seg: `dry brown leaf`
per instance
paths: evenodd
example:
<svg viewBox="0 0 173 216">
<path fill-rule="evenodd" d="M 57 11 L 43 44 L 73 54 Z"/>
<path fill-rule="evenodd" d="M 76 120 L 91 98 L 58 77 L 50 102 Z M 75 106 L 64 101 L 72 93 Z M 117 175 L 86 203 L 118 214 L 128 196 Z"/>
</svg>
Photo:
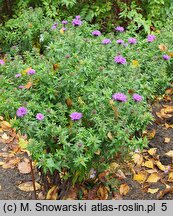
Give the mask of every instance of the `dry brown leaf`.
<svg viewBox="0 0 173 216">
<path fill-rule="evenodd" d="M 53 69 L 56 70 L 60 68 L 60 65 L 56 63 L 57 64 L 53 64 Z"/>
<path fill-rule="evenodd" d="M 141 166 L 143 162 L 143 158 L 142 154 L 139 154 L 135 153 L 132 157 L 132 158 L 134 162 L 137 166 Z"/>
<path fill-rule="evenodd" d="M 31 182 L 26 182 L 24 183 L 23 183 L 19 185 L 18 186 L 19 189 L 26 192 L 34 191 L 33 183 Z M 35 181 L 35 186 L 36 190 L 39 190 L 41 187 L 41 185 L 36 182 Z"/>
<path fill-rule="evenodd" d="M 58 196 L 58 186 L 54 185 L 48 192 L 46 198 L 46 200 L 56 200 Z"/>
<path fill-rule="evenodd" d="M 0 124 L 0 125 L 2 129 L 2 130 L 7 131 L 11 129 L 11 125 L 6 121 L 2 121 Z"/>
<path fill-rule="evenodd" d="M 133 180 L 134 180 L 140 183 L 141 184 L 145 182 L 147 178 L 148 174 L 146 173 L 148 172 L 143 171 L 139 172 L 139 173 L 134 175 Z"/>
<path fill-rule="evenodd" d="M 145 170 L 146 172 L 150 174 L 155 173 L 157 173 L 157 171 L 154 167 L 154 169 Z"/>
<path fill-rule="evenodd" d="M 157 148 L 152 148 L 148 150 L 148 152 L 152 157 L 155 153 L 156 155 Z"/>
<path fill-rule="evenodd" d="M 3 117 L 1 115 L 0 117 L 0 121 L 3 121 Z"/>
<path fill-rule="evenodd" d="M 173 88 L 169 88 L 165 91 L 166 93 L 167 94 L 173 94 Z"/>
<path fill-rule="evenodd" d="M 170 172 L 168 178 L 168 182 L 173 182 L 173 172 Z"/>
<path fill-rule="evenodd" d="M 170 138 L 166 137 L 164 140 L 165 143 L 169 143 L 170 142 Z"/>
<path fill-rule="evenodd" d="M 153 161 L 151 160 L 149 160 L 145 162 L 144 165 L 145 167 L 153 169 Z"/>
<path fill-rule="evenodd" d="M 100 200 L 107 200 L 108 198 L 109 192 L 108 188 L 102 185 L 101 185 L 97 191 L 97 196 L 98 196 Z"/>
<path fill-rule="evenodd" d="M 45 200 L 46 197 L 45 196 L 43 192 L 44 191 L 42 191 L 38 193 L 37 198 L 39 200 Z"/>
<path fill-rule="evenodd" d="M 157 196 L 157 199 L 162 199 L 165 195 L 169 193 L 173 193 L 173 187 L 169 187 L 171 188 L 167 188 L 159 192 Z"/>
<path fill-rule="evenodd" d="M 172 117 L 173 111 L 173 106 L 171 106 L 165 105 L 164 108 L 161 109 L 160 112 L 156 112 L 156 114 L 159 118 L 163 119 L 164 118 L 168 118 Z"/>
<path fill-rule="evenodd" d="M 78 195 L 78 191 L 77 188 L 73 187 L 71 187 L 66 197 L 64 198 L 67 200 L 77 200 Z"/>
<path fill-rule="evenodd" d="M 130 188 L 126 183 L 122 184 L 121 185 L 119 191 L 120 191 L 120 195 L 125 195 L 129 192 Z"/>
<path fill-rule="evenodd" d="M 6 164 L 5 162 L 2 166 L 2 168 L 6 169 L 13 168 L 20 162 L 20 158 L 16 157 L 17 158 L 10 159 Z"/>
<path fill-rule="evenodd" d="M 2 137 L 1 135 L 2 139 L 7 140 L 9 139 L 9 136 L 5 133 L 3 133 Z"/>
<path fill-rule="evenodd" d="M 112 200 L 122 200 L 122 198 L 123 200 L 122 195 L 119 195 L 121 194 L 117 192 L 113 192 L 113 195 Z"/>
<path fill-rule="evenodd" d="M 73 103 L 71 99 L 69 98 L 67 98 L 66 101 L 65 101 L 68 107 L 71 107 Z"/>
<path fill-rule="evenodd" d="M 109 102 L 110 105 L 114 112 L 115 118 L 117 119 L 119 115 L 119 113 L 117 109 L 114 105 L 114 101 L 111 99 Z"/>
<path fill-rule="evenodd" d="M 108 132 L 107 137 L 111 140 L 115 139 L 113 138 L 115 137 L 113 137 L 111 132 Z"/>
<path fill-rule="evenodd" d="M 24 88 L 29 89 L 33 86 L 33 82 L 29 81 L 24 87 Z"/>
<path fill-rule="evenodd" d="M 161 43 L 159 46 L 158 46 L 161 51 L 167 51 L 168 50 L 167 46 Z"/>
<path fill-rule="evenodd" d="M 164 155 L 166 155 L 170 157 L 173 157 L 173 150 L 171 150 Z"/>
<path fill-rule="evenodd" d="M 20 173 L 26 174 L 31 172 L 31 168 L 30 163 L 26 162 L 22 162 L 18 164 L 18 169 Z"/>
<path fill-rule="evenodd" d="M 146 182 L 153 183 L 155 183 L 161 178 L 158 173 L 155 173 L 151 174 L 148 178 Z"/>
<path fill-rule="evenodd" d="M 123 171 L 119 169 L 116 173 L 116 175 L 120 180 L 121 178 L 121 180 L 126 178 L 125 174 L 122 172 Z"/>
<path fill-rule="evenodd" d="M 159 190 L 159 188 L 155 188 L 155 189 L 148 188 L 148 191 L 146 192 L 153 194 L 157 193 Z"/>
</svg>

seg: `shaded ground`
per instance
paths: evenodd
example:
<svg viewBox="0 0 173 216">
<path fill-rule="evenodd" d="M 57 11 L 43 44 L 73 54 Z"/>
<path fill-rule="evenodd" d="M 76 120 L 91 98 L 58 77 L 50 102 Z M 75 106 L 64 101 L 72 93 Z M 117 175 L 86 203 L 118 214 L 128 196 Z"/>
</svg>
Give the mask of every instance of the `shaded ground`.
<svg viewBox="0 0 173 216">
<path fill-rule="evenodd" d="M 173 107 L 173 105 L 172 90 L 169 94 L 169 96 L 165 94 L 165 100 L 164 98 L 160 101 L 155 103 L 152 107 L 152 113 L 155 119 L 155 120 L 152 124 L 148 126 L 148 131 L 154 132 L 155 133 L 154 138 L 151 139 L 149 143 L 149 148 L 157 148 L 156 154 L 158 158 L 162 164 L 167 166 L 168 164 L 170 167 L 170 173 L 173 169 L 173 158 L 167 156 L 166 153 L 173 150 L 173 113 L 171 109 L 170 108 L 170 112 L 167 113 L 167 117 L 163 112 L 163 117 L 159 114 L 160 110 L 165 108 L 166 107 Z M 131 189 L 127 195 L 123 197 L 123 199 L 128 200 L 137 200 L 137 199 L 141 200 L 158 199 L 157 193 L 155 194 L 146 193 L 145 189 L 145 185 L 146 187 L 148 186 L 144 184 L 142 185 L 137 182 L 133 180 L 133 176 L 132 175 L 126 179 L 125 182 L 129 185 Z M 163 191 L 164 189 L 165 191 L 165 186 L 167 183 L 168 177 L 168 172 L 164 173 L 164 174 L 162 179 L 156 183 L 154 183 L 150 184 L 150 188 L 158 188 Z M 173 200 L 173 193 L 168 192 L 168 193 L 164 195 L 161 199 L 169 200 Z M 170 181 L 168 185 L 172 187 L 173 183 Z M 165 142 L 166 140 L 165 139 L 170 142 Z"/>
<path fill-rule="evenodd" d="M 12 169 L 3 169 L 1 165 L 0 168 L 0 184 L 1 188 L 0 193 L 0 200 L 22 200 L 29 200 L 34 198 L 34 196 L 33 192 L 25 192 L 20 190 L 17 186 L 24 182 L 32 181 L 31 174 L 21 174 L 16 168 Z M 5 146 L 6 145 L 1 143 L 0 146 L 0 153 L 4 153 L 5 152 L 1 150 L 4 149 Z M 0 156 L 0 161 L 2 161 L 2 159 Z M 4 158 L 3 159 L 4 161 Z"/>
<path fill-rule="evenodd" d="M 130 171 L 124 172 L 125 176 L 126 177 L 122 177 L 122 173 L 113 175 L 113 178 L 117 178 L 120 184 L 124 184 L 128 185 L 129 189 L 128 194 L 120 194 L 119 192 L 115 192 L 114 197 L 107 196 L 109 190 L 105 186 L 101 186 L 97 181 L 95 186 L 91 189 L 87 189 L 86 185 L 82 186 L 83 193 L 82 198 L 77 194 L 81 188 L 77 187 L 71 190 L 69 195 L 70 199 L 113 199 L 136 200 L 149 200 L 153 199 L 155 200 L 159 199 L 172 200 L 173 198 L 173 177 L 170 179 L 170 173 L 173 173 L 173 156 L 167 156 L 166 153 L 173 150 L 173 102 L 172 98 L 173 94 L 173 89 L 167 92 L 162 99 L 157 101 L 152 107 L 152 112 L 155 119 L 153 123 L 149 125 L 147 130 L 150 137 L 149 148 L 145 150 L 138 155 L 143 158 L 144 162 L 148 160 L 156 161 L 156 162 L 160 161 L 163 166 L 169 167 L 168 171 L 158 169 L 154 161 L 154 168 L 161 177 L 159 180 L 154 183 L 144 181 L 143 183 L 138 183 L 140 182 L 134 180 L 134 172 L 139 173 L 144 171 L 151 170 L 151 169 L 145 167 L 141 161 L 141 166 L 138 166 L 134 163 L 130 162 L 132 169 L 126 169 Z M 17 186 L 24 182 L 32 181 L 31 173 L 25 174 L 20 173 L 15 165 L 13 169 L 9 168 L 4 170 L 1 163 L 0 170 L 0 200 L 14 199 L 15 200 L 34 199 L 34 192 L 26 192 L 19 189 Z M 0 143 L 0 162 L 6 160 L 5 152 L 9 155 L 9 149 L 6 144 Z M 157 148 L 156 152 L 153 156 L 148 154 L 148 149 Z M 154 193 L 148 192 L 148 189 L 157 189 L 158 187 L 158 192 Z M 39 180 L 38 176 L 35 180 Z"/>
</svg>

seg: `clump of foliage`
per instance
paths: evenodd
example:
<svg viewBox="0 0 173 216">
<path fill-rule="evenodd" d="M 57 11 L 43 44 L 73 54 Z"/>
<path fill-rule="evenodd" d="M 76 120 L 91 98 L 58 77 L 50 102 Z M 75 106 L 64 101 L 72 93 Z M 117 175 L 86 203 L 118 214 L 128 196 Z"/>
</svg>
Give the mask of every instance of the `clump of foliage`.
<svg viewBox="0 0 173 216">
<path fill-rule="evenodd" d="M 68 190 L 70 185 L 90 178 L 90 170 L 94 168 L 99 174 L 119 153 L 123 157 L 129 151 L 141 148 L 147 145 L 147 140 L 141 133 L 152 119 L 148 109 L 147 100 L 152 98 L 158 90 L 163 91 L 171 79 L 168 68 L 172 61 L 171 55 L 173 44 L 170 44 L 171 36 L 162 38 L 162 32 L 156 32 L 144 37 L 137 35 L 133 29 L 127 31 L 120 27 L 105 36 L 96 29 L 96 25 L 91 26 L 78 16 L 73 20 L 69 20 L 64 24 L 57 20 L 53 25 L 48 18 L 47 31 L 40 32 L 38 20 L 33 21 L 32 25 L 38 28 L 31 30 L 30 42 L 35 36 L 35 31 L 40 37 L 44 52 L 40 55 L 40 47 L 35 47 L 29 50 L 23 49 L 21 53 L 15 50 L 15 54 L 11 51 L 1 60 L 0 71 L 1 86 L 0 113 L 7 119 L 11 119 L 13 126 L 19 130 L 21 134 L 27 134 L 29 142 L 28 148 L 32 157 L 37 163 L 47 187 L 57 184 L 60 190 L 59 199 L 64 195 L 64 188 Z M 160 42 L 166 44 L 166 48 L 159 49 Z M 24 38 L 21 34 L 21 41 L 17 41 L 20 48 Z"/>
<path fill-rule="evenodd" d="M 165 20 L 169 20 L 173 15 L 173 5 L 172 1 L 168 0 L 132 0 L 116 0 L 118 1 L 110 0 L 40 0 L 42 1 L 34 0 L 17 0 L 13 1 L 7 0 L 1 0 L 2 4 L 0 8 L 1 14 L 3 14 L 5 10 L 7 12 L 3 15 L 13 15 L 17 16 L 22 14 L 24 9 L 31 7 L 35 8 L 40 7 L 42 8 L 45 16 L 52 18 L 59 18 L 63 19 L 70 16 L 74 16 L 76 14 L 80 14 L 86 20 L 91 23 L 99 23 L 105 31 L 109 31 L 113 28 L 113 24 L 126 26 L 134 22 L 143 30 L 143 28 L 146 32 L 151 25 L 153 26 L 160 27 L 165 25 Z"/>
</svg>

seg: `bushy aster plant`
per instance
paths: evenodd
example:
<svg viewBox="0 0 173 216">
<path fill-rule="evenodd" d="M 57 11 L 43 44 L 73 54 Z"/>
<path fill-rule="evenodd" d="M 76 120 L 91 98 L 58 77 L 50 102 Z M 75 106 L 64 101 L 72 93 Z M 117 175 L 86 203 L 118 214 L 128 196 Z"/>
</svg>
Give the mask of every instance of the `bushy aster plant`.
<svg viewBox="0 0 173 216">
<path fill-rule="evenodd" d="M 28 149 L 30 150 L 32 158 L 37 162 L 37 165 L 45 175 L 51 174 L 51 184 L 53 184 L 53 179 L 59 179 L 60 188 L 65 187 L 68 181 L 73 183 L 82 181 L 90 176 L 90 170 L 96 170 L 97 173 L 102 171 L 110 161 L 114 159 L 118 153 L 124 155 L 128 152 L 145 146 L 147 142 L 145 137 L 136 136 L 136 133 L 145 129 L 146 125 L 153 119 L 148 110 L 147 100 L 152 98 L 152 95 L 159 89 L 166 86 L 170 79 L 167 75 L 167 67 L 172 60 L 164 61 L 163 53 L 158 49 L 162 37 L 158 35 L 154 39 L 153 44 L 150 36 L 148 40 L 127 33 L 120 34 L 125 30 L 121 27 L 116 27 L 117 35 L 109 34 L 109 39 L 100 34 L 99 37 L 93 37 L 92 33 L 96 27 L 90 26 L 84 21 L 81 21 L 81 16 L 76 16 L 75 19 L 62 23 L 57 20 L 58 25 L 52 32 L 51 28 L 53 23 L 50 23 L 49 30 L 43 33 L 41 37 L 49 39 L 41 56 L 38 49 L 34 48 L 30 51 L 25 51 L 22 56 L 7 54 L 1 63 L 0 68 L 1 81 L 0 84 L 2 96 L 0 100 L 0 110 L 7 119 L 12 118 L 12 124 L 23 134 L 27 134 L 29 141 Z M 116 43 L 120 35 L 123 41 L 136 45 L 122 46 Z M 64 24 L 67 28 L 65 32 L 60 31 Z"/>
</svg>

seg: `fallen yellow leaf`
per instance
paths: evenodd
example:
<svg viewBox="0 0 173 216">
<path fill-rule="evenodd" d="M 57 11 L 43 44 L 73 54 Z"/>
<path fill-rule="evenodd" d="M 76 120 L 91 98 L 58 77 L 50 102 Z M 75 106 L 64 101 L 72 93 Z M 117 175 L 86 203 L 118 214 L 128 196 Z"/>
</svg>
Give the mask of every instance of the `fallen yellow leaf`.
<svg viewBox="0 0 173 216">
<path fill-rule="evenodd" d="M 132 158 L 134 162 L 137 166 L 141 166 L 143 162 L 143 156 L 140 154 L 135 153 L 132 157 Z"/>
<path fill-rule="evenodd" d="M 1 167 L 4 163 L 5 162 L 0 161 L 0 165 Z"/>
<path fill-rule="evenodd" d="M 169 143 L 170 142 L 170 138 L 166 137 L 164 141 L 165 143 Z"/>
<path fill-rule="evenodd" d="M 132 67 L 135 68 L 139 67 L 140 66 L 138 60 L 132 60 Z"/>
<path fill-rule="evenodd" d="M 60 34 L 64 34 L 65 30 L 64 32 L 64 28 L 61 28 L 60 30 Z"/>
<path fill-rule="evenodd" d="M 141 184 L 145 182 L 147 178 L 148 174 L 146 173 L 148 172 L 143 171 L 139 172 L 139 173 L 134 175 L 133 180 L 134 180 L 140 183 Z"/>
<path fill-rule="evenodd" d="M 164 155 L 166 155 L 170 157 L 173 157 L 173 150 L 171 150 Z"/>
<path fill-rule="evenodd" d="M 147 134 L 147 138 L 151 140 L 152 139 L 155 137 L 156 131 L 154 128 L 152 131 L 148 131 Z"/>
<path fill-rule="evenodd" d="M 159 160 L 156 164 L 158 168 L 162 171 L 164 171 L 168 170 L 168 167 L 163 165 Z"/>
<path fill-rule="evenodd" d="M 120 195 L 125 195 L 129 192 L 130 188 L 126 183 L 122 184 L 121 185 L 119 191 L 120 189 Z"/>
<path fill-rule="evenodd" d="M 112 162 L 109 167 L 109 169 L 112 173 L 116 171 L 116 170 L 119 166 L 120 165 L 114 162 Z"/>
<path fill-rule="evenodd" d="M 151 160 L 149 160 L 145 162 L 144 165 L 145 167 L 153 169 L 153 161 Z"/>
<path fill-rule="evenodd" d="M 33 183 L 31 182 L 26 182 L 24 183 L 23 183 L 19 185 L 18 186 L 19 189 L 26 192 L 34 191 Z M 41 185 L 36 182 L 35 183 L 36 190 L 39 190 L 41 187 Z"/>
<path fill-rule="evenodd" d="M 107 132 L 109 133 L 107 135 L 110 140 L 113 140 L 114 139 L 111 132 Z"/>
<path fill-rule="evenodd" d="M 169 128 L 173 128 L 173 125 L 168 125 L 170 124 L 165 123 L 165 127 L 168 129 Z"/>
<path fill-rule="evenodd" d="M 173 172 L 170 172 L 168 178 L 168 182 L 173 182 Z"/>
<path fill-rule="evenodd" d="M 173 57 L 173 52 L 169 52 L 168 55 L 171 57 Z"/>
<path fill-rule="evenodd" d="M 148 177 L 147 182 L 151 183 L 155 183 L 161 178 L 158 173 L 154 173 L 152 174 Z"/>
<path fill-rule="evenodd" d="M 48 192 L 46 198 L 46 200 L 56 200 L 58 196 L 58 186 L 54 185 Z"/>
<path fill-rule="evenodd" d="M 155 188 L 155 189 L 148 188 L 148 191 L 146 192 L 153 194 L 157 193 L 159 190 L 159 188 Z"/>
<path fill-rule="evenodd" d="M 155 153 L 156 155 L 157 148 L 152 148 L 148 150 L 148 152 L 152 157 Z"/>
</svg>

